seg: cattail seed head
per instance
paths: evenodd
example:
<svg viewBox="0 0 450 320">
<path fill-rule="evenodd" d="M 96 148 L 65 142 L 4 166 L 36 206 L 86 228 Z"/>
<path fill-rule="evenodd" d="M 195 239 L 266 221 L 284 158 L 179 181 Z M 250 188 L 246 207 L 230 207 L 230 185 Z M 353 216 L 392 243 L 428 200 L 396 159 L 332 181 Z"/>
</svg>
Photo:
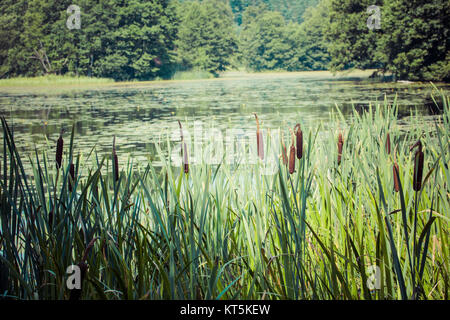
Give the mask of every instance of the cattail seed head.
<svg viewBox="0 0 450 320">
<path fill-rule="evenodd" d="M 388 131 L 386 138 L 386 150 L 387 154 L 390 154 L 391 152 L 391 146 L 390 135 Z"/>
<path fill-rule="evenodd" d="M 344 143 L 342 133 L 339 133 L 338 140 L 338 165 L 340 165 L 342 156 L 343 144 Z"/>
<path fill-rule="evenodd" d="M 57 141 L 56 154 L 56 161 L 57 169 L 60 169 L 61 167 L 62 162 L 63 146 L 64 142 L 62 137 L 62 133 L 64 132 L 61 131 L 60 135 Z"/>
<path fill-rule="evenodd" d="M 189 173 L 189 166 L 188 153 L 186 143 L 185 144 L 184 142 L 183 147 L 184 145 L 183 154 L 184 171 L 186 174 Z"/>
<path fill-rule="evenodd" d="M 260 125 L 258 117 L 256 113 L 254 113 L 255 119 L 256 119 L 257 129 L 256 133 L 257 143 L 257 151 L 258 157 L 262 160 L 264 160 L 264 151 L 263 136 L 261 131 L 260 130 Z"/>
<path fill-rule="evenodd" d="M 119 179 L 119 173 L 118 158 L 116 153 L 115 142 L 115 137 L 114 135 L 113 142 L 113 165 L 114 177 L 115 181 L 118 181 Z"/>
<path fill-rule="evenodd" d="M 395 162 L 394 161 L 393 168 L 394 186 L 394 190 L 395 192 L 399 192 L 399 167 L 397 163 Z"/>
<path fill-rule="evenodd" d="M 420 140 L 418 140 L 410 149 L 410 151 L 417 147 L 418 149 L 415 154 L 414 159 L 414 169 L 413 188 L 415 192 L 420 191 L 422 186 L 423 167 L 424 163 L 424 154 L 422 150 L 422 144 Z"/>
<path fill-rule="evenodd" d="M 294 130 L 297 129 L 295 133 L 296 135 L 297 154 L 297 158 L 300 159 L 302 158 L 303 150 L 303 134 L 301 129 L 300 124 L 297 124 L 294 129 Z"/>
<path fill-rule="evenodd" d="M 295 172 L 295 161 L 296 157 L 295 142 L 294 133 L 292 133 L 292 141 L 290 149 L 289 164 L 289 173 L 292 174 Z"/>
</svg>

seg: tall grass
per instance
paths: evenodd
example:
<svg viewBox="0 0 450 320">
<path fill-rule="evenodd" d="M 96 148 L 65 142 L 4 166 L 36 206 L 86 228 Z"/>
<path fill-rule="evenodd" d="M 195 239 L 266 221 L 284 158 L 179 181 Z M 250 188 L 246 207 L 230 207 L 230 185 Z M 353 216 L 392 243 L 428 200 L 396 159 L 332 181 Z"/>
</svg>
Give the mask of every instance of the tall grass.
<svg viewBox="0 0 450 320">
<path fill-rule="evenodd" d="M 71 85 L 94 84 L 111 83 L 115 80 L 104 78 L 97 78 L 81 76 L 80 77 L 61 75 L 45 75 L 47 76 L 29 77 L 19 77 L 7 79 L 0 79 L 0 87 L 21 86 L 38 86 L 61 85 Z"/>
<path fill-rule="evenodd" d="M 411 117 L 412 127 L 406 133 L 397 122 L 396 103 L 370 107 L 362 114 L 355 112 L 348 125 L 337 107 L 327 134 L 322 134 L 320 128 L 309 128 L 302 122 L 302 157 L 294 161 L 295 169 L 290 175 L 286 160 L 280 160 L 276 175 L 264 175 L 260 165 L 193 165 L 186 171 L 167 163 L 157 172 L 150 163 L 134 172 L 131 165 L 118 169 L 114 156 L 122 157 L 118 145 L 108 158 L 96 159 L 96 166 L 86 166 L 75 156 L 77 140 L 72 131 L 60 168 L 52 156 L 36 152 L 31 159 L 32 172 L 25 172 L 18 149 L 6 120 L 2 117 L 3 141 L 0 187 L 0 293 L 4 298 L 21 299 L 353 299 L 448 299 L 449 284 L 448 241 L 450 175 L 449 170 L 449 98 L 442 96 L 443 115 L 432 128 L 423 128 L 418 117 Z M 414 156 L 409 147 L 420 139 L 424 153 L 423 178 L 420 190 L 413 190 Z M 77 263 L 86 271 L 81 292 L 67 289 L 67 267 Z M 387 132 L 392 150 L 386 148 Z M 398 187 L 393 186 L 396 171 Z M 287 142 L 292 134 L 286 129 Z M 264 145 L 272 143 L 268 137 Z"/>
</svg>

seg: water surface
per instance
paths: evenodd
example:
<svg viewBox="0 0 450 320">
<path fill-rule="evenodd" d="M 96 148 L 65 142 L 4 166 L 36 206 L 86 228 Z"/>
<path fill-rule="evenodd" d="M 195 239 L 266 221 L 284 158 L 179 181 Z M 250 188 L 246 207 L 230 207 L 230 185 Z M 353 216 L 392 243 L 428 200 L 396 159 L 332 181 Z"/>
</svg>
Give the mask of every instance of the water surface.
<svg viewBox="0 0 450 320">
<path fill-rule="evenodd" d="M 432 86 L 427 83 L 379 83 L 363 79 L 348 77 L 337 78 L 310 74 L 314 76 L 302 74 L 281 74 L 238 77 L 210 80 L 150 83 L 122 84 L 60 91 L 49 88 L 37 90 L 0 90 L 0 112 L 14 129 L 16 144 L 24 154 L 32 152 L 35 148 L 53 150 L 61 128 L 66 130 L 65 138 L 68 143 L 70 129 L 75 123 L 76 141 L 76 152 L 86 156 L 94 147 L 99 155 L 111 153 L 112 137 L 116 135 L 116 144 L 122 162 L 126 161 L 129 155 L 137 162 L 148 158 L 157 162 L 154 144 L 161 139 L 165 141 L 167 136 L 177 140 L 178 125 L 177 120 L 181 120 L 187 130 L 192 132 L 195 120 L 205 128 L 215 128 L 223 132 L 230 128 L 236 128 L 253 133 L 255 129 L 254 111 L 258 114 L 265 128 L 292 127 L 299 121 L 303 127 L 315 127 L 321 122 L 326 124 L 335 105 L 339 106 L 346 117 L 351 117 L 352 105 L 361 110 L 372 104 L 382 103 L 386 98 L 390 103 L 397 97 L 401 116 L 409 115 L 411 109 L 416 109 L 423 118 L 432 116 L 437 111 L 431 99 Z M 448 93 L 450 85 L 437 85 Z"/>
</svg>

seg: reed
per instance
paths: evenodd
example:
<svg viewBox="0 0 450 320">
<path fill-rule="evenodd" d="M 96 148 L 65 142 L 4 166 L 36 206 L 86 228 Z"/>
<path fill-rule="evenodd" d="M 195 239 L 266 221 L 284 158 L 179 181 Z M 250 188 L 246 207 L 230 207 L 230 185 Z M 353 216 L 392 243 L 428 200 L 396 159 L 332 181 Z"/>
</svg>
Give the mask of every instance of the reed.
<svg viewBox="0 0 450 320">
<path fill-rule="evenodd" d="M 342 155 L 343 145 L 344 143 L 342 133 L 339 133 L 338 140 L 338 156 L 337 161 L 339 166 L 341 163 Z"/>
<path fill-rule="evenodd" d="M 184 170 L 167 163 L 156 170 L 150 162 L 134 170 L 132 166 L 107 166 L 110 157 L 96 157 L 90 162 L 72 156 L 77 144 L 73 129 L 70 143 L 63 153 L 60 167 L 49 165 L 46 152 L 33 154 L 30 171 L 23 167 L 21 154 L 6 120 L 2 117 L 3 147 L 1 151 L 0 200 L 0 296 L 5 299 L 319 299 L 441 299 L 448 300 L 450 201 L 448 195 L 450 124 L 449 98 L 442 94 L 443 115 L 437 118 L 435 126 L 423 125 L 419 116 L 409 116 L 410 130 L 402 132 L 397 122 L 397 107 L 386 102 L 363 112 L 354 111 L 350 121 L 344 122 L 339 108 L 331 117 L 331 129 L 301 127 L 304 143 L 301 161 L 296 165 L 296 136 L 293 131 L 287 168 L 280 157 L 279 171 L 272 176 L 261 175 L 262 162 L 252 166 L 234 166 L 222 163 L 218 166 L 200 165 L 186 175 Z M 346 134 L 345 166 L 335 171 L 336 159 L 329 151 L 336 147 L 336 133 L 338 122 Z M 74 292 L 66 287 L 66 268 L 77 264 L 83 271 L 82 289 Z M 379 138 L 387 128 L 396 139 L 392 165 Z M 375 266 L 379 268 L 379 287 L 372 288 Z M 167 156 L 157 144 L 157 154 L 162 160 Z M 421 137 L 414 147 L 414 163 L 408 148 Z M 72 192 L 68 192 L 70 181 L 74 182 Z M 72 163 L 75 169 L 74 178 L 71 173 Z"/>
<path fill-rule="evenodd" d="M 260 130 L 260 123 L 258 117 L 256 113 L 254 113 L 255 118 L 257 127 L 256 133 L 257 145 L 257 151 L 258 157 L 262 160 L 264 160 L 264 149 L 263 136 L 261 131 Z"/>
<path fill-rule="evenodd" d="M 119 179 L 119 170 L 118 157 L 116 151 L 115 135 L 113 138 L 113 147 L 112 152 L 113 164 L 113 168 L 114 180 L 117 182 Z"/>
<path fill-rule="evenodd" d="M 296 142 L 297 158 L 300 160 L 302 158 L 303 154 L 303 132 L 302 132 L 300 124 L 297 124 L 294 129 L 296 137 Z"/>
<path fill-rule="evenodd" d="M 63 150 L 64 141 L 62 135 L 62 131 L 57 141 L 56 151 L 56 155 L 55 157 L 57 168 L 60 169 L 61 167 L 62 162 Z"/>
<path fill-rule="evenodd" d="M 184 173 L 187 174 L 189 173 L 189 160 L 188 155 L 187 146 L 184 140 L 183 131 L 182 126 L 180 121 L 178 119 L 178 122 L 180 130 L 180 134 L 182 146 L 183 165 L 184 169 Z"/>
<path fill-rule="evenodd" d="M 295 171 L 296 154 L 295 141 L 295 136 L 293 132 L 292 133 L 292 142 L 290 147 L 289 164 L 289 173 L 292 175 Z"/>
<path fill-rule="evenodd" d="M 391 153 L 391 144 L 389 131 L 386 136 L 386 143 L 385 145 L 386 149 L 386 153 L 389 154 Z"/>
</svg>

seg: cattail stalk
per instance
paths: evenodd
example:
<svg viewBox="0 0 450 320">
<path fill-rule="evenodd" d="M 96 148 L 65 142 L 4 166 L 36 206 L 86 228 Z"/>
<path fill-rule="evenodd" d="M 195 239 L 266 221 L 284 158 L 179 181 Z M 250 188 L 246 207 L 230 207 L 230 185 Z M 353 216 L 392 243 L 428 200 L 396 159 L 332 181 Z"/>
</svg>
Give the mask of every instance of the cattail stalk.
<svg viewBox="0 0 450 320">
<path fill-rule="evenodd" d="M 180 121 L 178 120 L 180 131 L 181 140 L 183 148 L 182 147 L 183 159 L 184 171 L 187 175 L 189 172 L 189 163 L 187 147 L 186 143 L 184 141 L 183 131 L 182 126 Z"/>
<path fill-rule="evenodd" d="M 289 166 L 289 173 L 292 174 L 295 172 L 295 160 L 296 156 L 295 143 L 295 136 L 293 132 L 292 133 L 292 141 L 290 149 Z"/>
<path fill-rule="evenodd" d="M 339 133 L 338 140 L 338 165 L 342 164 L 341 163 L 342 155 L 343 145 L 344 143 L 342 133 Z"/>
<path fill-rule="evenodd" d="M 296 137 L 297 153 L 297 158 L 300 159 L 302 158 L 303 150 L 303 134 L 301 129 L 300 124 L 297 124 L 294 129 Z"/>
<path fill-rule="evenodd" d="M 260 130 L 260 125 L 258 117 L 256 113 L 254 113 L 255 119 L 256 119 L 257 129 L 256 133 L 257 143 L 257 151 L 258 157 L 262 160 L 264 160 L 264 151 L 263 136 L 261 131 Z"/>
<path fill-rule="evenodd" d="M 410 151 L 417 147 L 418 149 L 415 154 L 414 159 L 414 169 L 413 188 L 415 192 L 420 191 L 422 186 L 423 167 L 424 161 L 424 154 L 422 150 L 422 144 L 420 140 L 418 140 L 410 149 Z"/>
</svg>

